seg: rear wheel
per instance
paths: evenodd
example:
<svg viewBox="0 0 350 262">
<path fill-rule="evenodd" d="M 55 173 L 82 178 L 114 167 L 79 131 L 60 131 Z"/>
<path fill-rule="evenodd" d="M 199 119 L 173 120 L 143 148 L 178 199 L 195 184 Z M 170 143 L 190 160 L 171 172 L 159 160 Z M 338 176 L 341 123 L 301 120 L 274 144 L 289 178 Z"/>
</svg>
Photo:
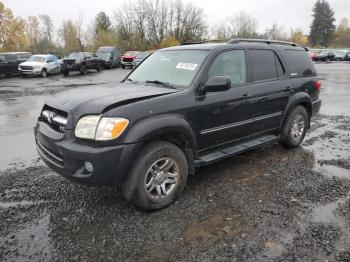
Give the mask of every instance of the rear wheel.
<svg viewBox="0 0 350 262">
<path fill-rule="evenodd" d="M 297 106 L 291 111 L 286 120 L 282 129 L 281 134 L 280 143 L 286 147 L 289 148 L 295 148 L 299 146 L 302 142 L 305 136 L 307 129 L 309 118 L 308 114 L 304 106 Z"/>
<path fill-rule="evenodd" d="M 188 167 L 187 160 L 182 150 L 173 144 L 165 141 L 158 141 L 146 145 L 140 152 L 131 171 L 123 185 L 123 192 L 126 199 L 142 210 L 156 210 L 167 206 L 176 200 L 182 192 L 186 182 L 188 173 Z"/>
</svg>

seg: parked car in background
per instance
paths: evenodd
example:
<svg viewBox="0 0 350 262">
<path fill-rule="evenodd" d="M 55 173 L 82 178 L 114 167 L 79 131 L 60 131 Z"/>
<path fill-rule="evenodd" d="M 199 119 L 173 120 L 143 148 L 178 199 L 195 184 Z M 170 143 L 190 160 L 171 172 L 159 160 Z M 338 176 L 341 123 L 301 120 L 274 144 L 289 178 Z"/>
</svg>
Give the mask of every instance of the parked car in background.
<svg viewBox="0 0 350 262">
<path fill-rule="evenodd" d="M 316 55 L 314 62 L 315 61 L 329 61 L 334 59 L 335 55 L 333 51 L 328 50 L 324 50 L 322 51 Z"/>
<path fill-rule="evenodd" d="M 30 58 L 32 55 L 32 53 L 30 52 L 13 52 L 9 53 L 12 54 L 16 56 L 18 61 L 21 62 L 23 62 Z"/>
<path fill-rule="evenodd" d="M 18 58 L 15 54 L 11 53 L 0 53 L 0 75 L 12 75 L 10 74 L 18 73 L 18 66 L 21 61 L 22 60 L 18 60 Z"/>
<path fill-rule="evenodd" d="M 334 55 L 335 55 L 333 59 L 335 61 L 346 61 L 350 60 L 350 52 L 347 50 L 336 50 L 335 52 L 334 50 Z"/>
<path fill-rule="evenodd" d="M 127 67 L 128 67 L 132 68 L 133 66 L 133 61 L 138 53 L 140 53 L 140 51 L 129 51 L 127 52 L 122 56 L 121 61 L 122 67 L 123 69 Z"/>
<path fill-rule="evenodd" d="M 71 71 L 78 71 L 82 74 L 87 74 L 87 70 L 92 69 L 94 69 L 98 71 L 101 71 L 102 67 L 102 60 L 96 55 L 92 53 L 88 52 L 72 52 L 68 57 L 63 59 L 61 63 L 62 63 L 62 67 L 61 72 L 66 76 L 68 76 Z"/>
<path fill-rule="evenodd" d="M 98 57 L 102 60 L 102 64 L 104 68 L 108 68 L 112 69 L 114 67 L 119 67 L 121 63 L 121 53 L 119 48 L 110 46 L 101 46 L 103 47 L 99 47 L 96 53 Z"/>
<path fill-rule="evenodd" d="M 60 63 L 57 59 L 56 56 L 52 55 L 42 54 L 43 55 L 38 54 L 40 55 L 34 55 L 29 58 L 26 62 L 22 62 L 18 67 L 18 69 L 21 73 L 23 76 L 30 75 L 41 75 L 42 77 L 46 77 L 50 74 L 55 74 L 60 73 L 61 67 Z"/>
<path fill-rule="evenodd" d="M 322 51 L 316 50 L 311 50 L 308 52 L 310 57 L 312 61 L 316 61 L 316 59 L 317 55 Z"/>
<path fill-rule="evenodd" d="M 136 67 L 137 66 L 145 59 L 154 52 L 150 51 L 144 51 L 146 52 L 142 52 L 138 53 L 132 63 L 132 67 Z"/>
<path fill-rule="evenodd" d="M 18 73 L 18 65 L 22 62 L 26 61 L 32 54 L 29 52 L 3 52 L 5 53 L 0 53 L 0 75 L 8 75 Z"/>
</svg>

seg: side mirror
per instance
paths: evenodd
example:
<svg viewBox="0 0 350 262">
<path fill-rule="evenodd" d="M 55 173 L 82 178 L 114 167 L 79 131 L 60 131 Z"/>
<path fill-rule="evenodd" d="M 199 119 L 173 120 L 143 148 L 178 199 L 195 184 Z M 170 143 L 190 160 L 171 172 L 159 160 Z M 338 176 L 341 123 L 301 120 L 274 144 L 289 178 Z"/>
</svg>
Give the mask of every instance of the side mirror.
<svg viewBox="0 0 350 262">
<path fill-rule="evenodd" d="M 201 90 L 203 93 L 208 92 L 217 92 L 226 91 L 230 89 L 231 87 L 231 79 L 227 76 L 215 76 L 207 80 L 206 84 L 201 89 Z"/>
</svg>

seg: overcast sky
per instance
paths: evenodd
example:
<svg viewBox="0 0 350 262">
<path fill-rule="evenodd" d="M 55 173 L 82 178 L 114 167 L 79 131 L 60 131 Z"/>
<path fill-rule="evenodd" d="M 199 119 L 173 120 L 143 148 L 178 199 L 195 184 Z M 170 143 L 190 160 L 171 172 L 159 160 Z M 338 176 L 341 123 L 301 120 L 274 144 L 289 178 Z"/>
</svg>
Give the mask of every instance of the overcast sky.
<svg viewBox="0 0 350 262">
<path fill-rule="evenodd" d="M 261 33 L 275 22 L 284 26 L 285 30 L 289 32 L 289 28 L 294 28 L 299 27 L 303 29 L 304 33 L 308 34 L 311 21 L 311 16 L 312 8 L 316 0 L 183 0 L 186 2 L 192 2 L 195 6 L 202 7 L 205 12 L 207 20 L 212 24 L 238 12 L 243 11 L 251 15 L 257 19 L 258 23 L 258 29 Z M 47 14 L 53 19 L 56 29 L 59 27 L 64 19 L 76 19 L 79 13 L 83 14 L 84 23 L 88 25 L 98 12 L 104 11 L 109 15 L 113 17 L 114 11 L 118 9 L 123 0 L 36 0 L 1 0 L 7 7 L 11 8 L 15 15 L 26 17 L 30 15 Z M 338 22 L 341 17 L 347 17 L 350 21 L 350 0 L 328 0 L 335 13 Z"/>
</svg>

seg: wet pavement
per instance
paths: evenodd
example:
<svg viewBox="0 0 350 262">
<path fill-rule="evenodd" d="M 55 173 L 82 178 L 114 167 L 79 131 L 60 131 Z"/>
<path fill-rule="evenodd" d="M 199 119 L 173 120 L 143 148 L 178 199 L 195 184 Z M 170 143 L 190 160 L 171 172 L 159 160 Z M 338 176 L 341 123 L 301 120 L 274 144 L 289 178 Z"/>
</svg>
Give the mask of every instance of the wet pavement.
<svg viewBox="0 0 350 262">
<path fill-rule="evenodd" d="M 93 88 L 97 85 L 114 86 L 128 72 L 122 69 L 106 70 L 101 73 L 70 77 L 54 76 L 46 79 L 13 77 L 0 80 L 0 261 L 152 261 L 346 261 L 350 260 L 350 63 L 316 64 L 320 77 L 324 78 L 321 94 L 323 102 L 320 115 L 315 118 L 302 146 L 298 149 L 288 150 L 277 144 L 268 145 L 198 170 L 195 176 L 190 177 L 182 197 L 174 204 L 163 210 L 147 213 L 137 210 L 125 201 L 119 188 L 105 188 L 81 186 L 65 180 L 51 171 L 38 159 L 33 140 L 32 128 L 43 103 L 59 92 L 73 88 Z"/>
</svg>

